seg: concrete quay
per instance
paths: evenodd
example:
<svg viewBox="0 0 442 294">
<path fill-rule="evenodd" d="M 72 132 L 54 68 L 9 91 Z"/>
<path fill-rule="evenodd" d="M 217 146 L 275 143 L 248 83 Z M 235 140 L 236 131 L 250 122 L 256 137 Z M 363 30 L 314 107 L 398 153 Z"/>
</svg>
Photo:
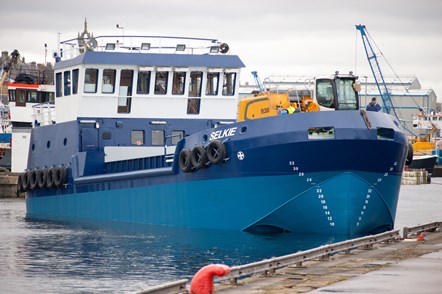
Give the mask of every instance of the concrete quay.
<svg viewBox="0 0 442 294">
<path fill-rule="evenodd" d="M 333 255 L 326 259 L 303 262 L 301 266 L 288 266 L 279 270 L 272 274 L 254 276 L 239 280 L 237 284 L 220 284 L 215 286 L 215 293 L 227 294 L 246 293 L 262 294 L 267 293 L 399 293 L 440 293 L 442 286 L 442 234 L 440 231 L 423 233 L 424 241 L 418 241 L 418 235 L 395 242 L 382 243 L 374 244 L 372 249 L 357 249 Z"/>
<path fill-rule="evenodd" d="M 18 174 L 12 173 L 8 171 L 0 171 L 0 198 L 7 198 L 24 197 L 24 193 L 18 193 L 17 186 L 17 182 Z"/>
</svg>

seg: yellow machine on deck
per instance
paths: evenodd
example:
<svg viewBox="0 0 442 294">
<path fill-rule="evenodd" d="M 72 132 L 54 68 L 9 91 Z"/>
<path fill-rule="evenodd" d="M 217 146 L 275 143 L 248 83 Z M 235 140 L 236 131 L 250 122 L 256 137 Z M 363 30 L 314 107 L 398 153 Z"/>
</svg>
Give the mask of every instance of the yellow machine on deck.
<svg viewBox="0 0 442 294">
<path fill-rule="evenodd" d="M 314 103 L 312 98 L 308 96 L 303 96 L 301 102 L 291 102 L 288 93 L 279 93 L 267 91 L 265 92 L 256 94 L 254 97 L 244 99 L 239 102 L 238 107 L 238 115 L 237 120 L 240 121 L 255 119 L 271 116 L 296 112 L 306 112 L 319 111 L 318 104 Z"/>
<path fill-rule="evenodd" d="M 435 138 L 431 138 L 434 136 L 431 136 L 437 134 L 438 129 L 436 125 L 433 123 L 431 123 L 432 129 L 428 131 L 425 135 L 419 138 L 418 137 L 411 139 L 410 140 L 411 145 L 412 144 L 414 155 L 431 155 L 432 153 L 436 148 Z"/>
<path fill-rule="evenodd" d="M 357 76 L 354 76 L 352 72 L 348 74 L 340 74 L 336 71 L 334 75 L 314 78 L 314 83 L 309 83 L 302 92 L 293 89 L 285 91 L 271 91 L 264 88 L 255 71 L 253 72 L 259 91 L 254 97 L 244 99 L 239 102 L 238 109 L 237 121 L 242 121 L 256 119 L 283 114 L 290 114 L 298 112 L 332 111 L 339 110 L 358 110 L 359 106 L 358 91 L 360 91 L 360 85 L 357 81 Z M 289 93 L 294 94 L 289 97 Z"/>
</svg>

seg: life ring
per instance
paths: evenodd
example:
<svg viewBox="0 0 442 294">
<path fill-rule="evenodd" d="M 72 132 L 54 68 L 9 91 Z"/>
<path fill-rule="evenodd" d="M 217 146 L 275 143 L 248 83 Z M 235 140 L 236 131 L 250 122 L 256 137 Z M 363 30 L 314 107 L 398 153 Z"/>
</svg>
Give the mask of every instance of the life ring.
<svg viewBox="0 0 442 294">
<path fill-rule="evenodd" d="M 37 182 L 38 186 L 40 189 L 44 189 L 46 187 L 46 183 L 48 171 L 47 169 L 41 169 L 37 171 Z"/>
<path fill-rule="evenodd" d="M 66 168 L 62 167 L 58 167 L 60 168 L 56 168 L 54 173 L 53 176 L 53 182 L 56 187 L 62 187 L 62 185 L 66 183 L 67 177 L 67 173 Z"/>
<path fill-rule="evenodd" d="M 54 176 L 56 172 L 57 167 L 51 167 L 53 168 L 49 168 L 48 171 L 46 178 L 46 186 L 47 188 L 51 188 L 54 187 Z"/>
<path fill-rule="evenodd" d="M 192 167 L 191 155 L 191 151 L 188 149 L 182 149 L 179 155 L 179 165 L 181 170 L 186 173 L 191 171 Z"/>
<path fill-rule="evenodd" d="M 229 51 L 229 47 L 228 44 L 224 43 L 221 43 L 219 46 L 220 52 L 224 54 L 225 54 Z"/>
<path fill-rule="evenodd" d="M 220 163 L 225 159 L 226 155 L 226 148 L 223 142 L 222 142 L 218 140 L 213 140 L 215 141 L 210 142 L 206 149 L 207 153 L 208 160 L 214 164 L 216 164 Z"/>
<path fill-rule="evenodd" d="M 194 168 L 200 169 L 205 167 L 208 160 L 206 151 L 203 146 L 199 145 L 192 149 L 191 154 L 191 162 Z"/>
<path fill-rule="evenodd" d="M 30 170 L 32 171 L 28 171 L 28 176 L 29 188 L 32 190 L 36 189 L 38 187 L 37 176 L 37 170 Z"/>
</svg>

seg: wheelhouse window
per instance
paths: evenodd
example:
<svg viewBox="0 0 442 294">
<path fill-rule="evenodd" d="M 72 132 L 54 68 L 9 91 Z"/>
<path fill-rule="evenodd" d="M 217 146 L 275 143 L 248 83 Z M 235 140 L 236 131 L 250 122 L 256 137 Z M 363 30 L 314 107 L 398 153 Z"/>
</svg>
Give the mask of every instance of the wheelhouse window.
<svg viewBox="0 0 442 294">
<path fill-rule="evenodd" d="M 115 84 L 116 70 L 112 69 L 105 69 L 103 70 L 102 87 L 102 93 L 107 94 L 111 94 L 115 92 Z"/>
<path fill-rule="evenodd" d="M 90 68 L 89 68 L 85 70 L 85 75 L 84 92 L 87 93 L 96 93 L 97 91 L 98 73 L 98 69 Z"/>
<path fill-rule="evenodd" d="M 232 72 L 225 72 L 224 74 L 223 81 L 223 85 L 222 94 L 225 96 L 233 96 L 235 93 L 236 73 Z"/>
<path fill-rule="evenodd" d="M 356 110 L 359 108 L 357 92 L 355 90 L 354 85 L 354 81 L 351 79 L 337 79 L 336 81 L 337 91 L 337 95 L 338 99 L 336 108 L 340 110 Z"/>
<path fill-rule="evenodd" d="M 151 71 L 140 71 L 138 72 L 137 89 L 137 94 L 149 94 L 150 90 L 151 76 Z"/>
<path fill-rule="evenodd" d="M 74 69 L 72 72 L 72 94 L 74 94 L 74 95 L 78 93 L 78 89 L 79 73 L 79 69 Z"/>
<path fill-rule="evenodd" d="M 331 80 L 327 79 L 319 79 L 317 80 L 316 89 L 316 95 L 318 104 L 324 107 L 331 108 L 335 107 L 335 97 L 334 93 L 333 84 Z"/>
<path fill-rule="evenodd" d="M 200 71 L 194 71 L 190 73 L 189 93 L 188 96 L 191 97 L 201 97 L 201 93 L 202 77 L 203 73 Z M 201 98 L 190 98 L 188 99 L 187 108 L 187 114 L 199 114 L 200 112 L 200 108 Z"/>
<path fill-rule="evenodd" d="M 130 113 L 131 107 L 132 92 L 133 78 L 133 70 L 121 70 L 120 79 L 119 93 L 118 102 L 118 113 Z"/>
<path fill-rule="evenodd" d="M 62 97 L 62 73 L 56 73 L 55 78 L 56 93 L 56 97 Z"/>
<path fill-rule="evenodd" d="M 134 145 L 141 146 L 139 145 L 144 145 L 145 140 L 144 131 L 142 130 L 132 130 L 131 133 L 131 144 Z"/>
<path fill-rule="evenodd" d="M 33 103 L 37 103 L 39 102 L 37 98 L 38 98 L 37 92 L 35 91 L 27 91 L 27 102 Z"/>
<path fill-rule="evenodd" d="M 164 95 L 167 93 L 168 78 L 169 72 L 167 71 L 158 71 L 157 73 L 156 71 L 155 84 L 155 88 L 154 92 L 155 94 Z"/>
<path fill-rule="evenodd" d="M 207 95 L 218 95 L 218 91 L 219 77 L 220 73 L 210 73 L 210 71 L 207 75 L 206 96 Z"/>
<path fill-rule="evenodd" d="M 16 106 L 26 106 L 27 95 L 27 91 L 22 89 L 17 89 L 16 92 Z"/>
<path fill-rule="evenodd" d="M 152 134 L 151 132 L 152 138 L 152 145 L 163 146 L 164 146 L 165 140 L 165 135 L 163 130 L 152 130 Z"/>
<path fill-rule="evenodd" d="M 64 71 L 63 75 L 64 87 L 64 96 L 69 96 L 71 93 L 71 72 L 69 71 Z"/>
<path fill-rule="evenodd" d="M 9 95 L 9 101 L 11 102 L 15 102 L 16 100 L 16 90 L 10 90 L 8 91 Z"/>
<path fill-rule="evenodd" d="M 173 77 L 173 83 L 172 94 L 175 95 L 183 95 L 184 93 L 186 76 L 186 72 L 174 72 Z"/>
<path fill-rule="evenodd" d="M 189 94 L 189 97 L 201 97 L 201 93 L 202 77 L 203 73 L 200 71 L 192 71 L 190 74 Z"/>
<path fill-rule="evenodd" d="M 37 92 L 37 101 L 40 103 L 48 103 L 54 102 L 54 93 L 41 91 Z"/>
</svg>

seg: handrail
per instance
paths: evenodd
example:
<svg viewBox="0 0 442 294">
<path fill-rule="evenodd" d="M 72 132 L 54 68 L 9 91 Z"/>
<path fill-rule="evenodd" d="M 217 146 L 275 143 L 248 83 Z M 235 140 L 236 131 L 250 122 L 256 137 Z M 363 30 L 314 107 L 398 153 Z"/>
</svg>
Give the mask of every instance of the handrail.
<svg viewBox="0 0 442 294">
<path fill-rule="evenodd" d="M 393 230 L 382 233 L 358 238 L 322 246 L 312 249 L 296 253 L 264 260 L 248 264 L 231 267 L 228 275 L 221 277 L 215 276 L 214 279 L 215 282 L 229 281 L 233 284 L 237 283 L 238 278 L 249 276 L 258 273 L 262 273 L 266 274 L 275 272 L 275 270 L 291 265 L 301 266 L 303 262 L 315 259 L 327 257 L 340 252 L 353 250 L 362 247 L 369 248 L 374 244 L 386 241 L 394 241 L 400 239 L 399 230 Z M 186 280 L 178 280 L 180 281 L 171 282 L 147 289 L 141 292 L 137 292 L 137 294 L 184 293 L 188 293 L 188 291 L 184 291 Z M 175 290 L 174 285 L 181 285 L 179 289 Z"/>
<path fill-rule="evenodd" d="M 433 231 L 437 229 L 440 229 L 442 225 L 442 222 L 433 222 L 427 224 L 411 227 L 404 227 L 402 236 L 403 238 L 407 238 L 410 235 L 416 235 L 422 232 L 429 231 Z"/>
<path fill-rule="evenodd" d="M 352 250 L 363 246 L 366 247 L 370 247 L 374 244 L 386 241 L 396 240 L 400 239 L 399 230 L 395 230 L 382 233 L 331 244 L 322 246 L 309 250 L 274 258 L 264 260 L 244 265 L 231 267 L 231 271 L 228 275 L 221 277 L 215 277 L 215 282 L 230 280 L 231 283 L 235 284 L 238 278 L 248 276 L 259 273 L 272 273 L 277 269 L 296 264 L 300 266 L 303 262 L 319 258 L 328 257 L 339 252 Z"/>
<path fill-rule="evenodd" d="M 188 293 L 186 286 L 188 281 L 187 279 L 183 279 L 181 280 L 175 281 L 160 285 L 151 287 L 145 290 L 143 290 L 139 292 L 134 292 L 137 294 L 173 294 Z"/>
<path fill-rule="evenodd" d="M 303 262 L 320 258 L 326 258 L 334 254 L 342 252 L 347 252 L 361 247 L 366 248 L 370 248 L 375 244 L 388 241 L 396 241 L 402 239 L 398 230 L 392 230 L 386 232 L 326 245 L 322 246 L 316 248 L 287 255 L 264 260 L 248 264 L 231 267 L 228 275 L 221 277 L 214 276 L 214 282 L 230 281 L 233 284 L 237 283 L 238 279 L 255 274 L 260 273 L 266 274 L 275 272 L 275 270 L 291 265 L 301 266 Z M 183 279 L 153 287 L 140 292 L 136 292 L 137 294 L 184 293 L 188 293 L 186 286 L 187 280 Z M 403 238 L 409 234 L 440 229 L 442 222 L 435 222 L 408 228 L 403 228 Z M 173 290 L 175 285 L 180 285 L 179 290 Z"/>
</svg>

